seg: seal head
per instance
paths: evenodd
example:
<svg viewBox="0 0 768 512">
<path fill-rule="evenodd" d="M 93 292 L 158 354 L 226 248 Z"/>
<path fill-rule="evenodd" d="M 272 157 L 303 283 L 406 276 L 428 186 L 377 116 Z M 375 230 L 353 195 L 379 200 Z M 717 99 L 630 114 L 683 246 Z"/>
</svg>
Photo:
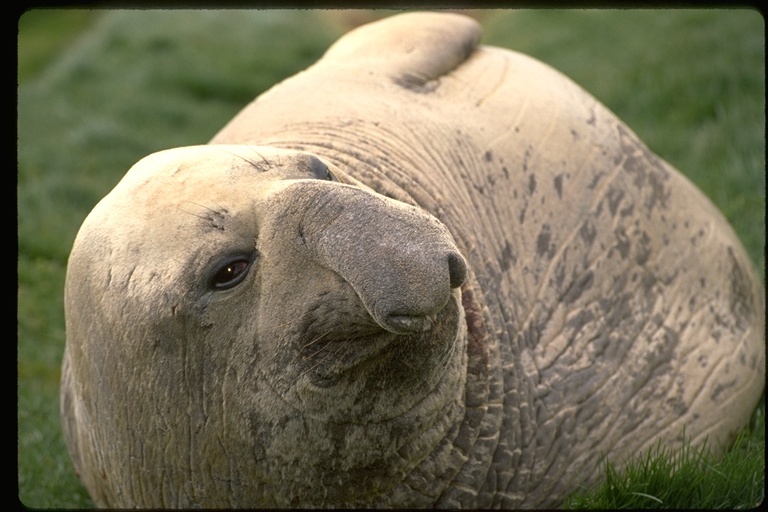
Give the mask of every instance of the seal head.
<svg viewBox="0 0 768 512">
<path fill-rule="evenodd" d="M 63 405 L 72 411 L 64 429 L 77 447 L 71 452 L 85 483 L 101 503 L 120 504 L 119 496 L 105 496 L 111 489 L 93 481 L 108 473 L 118 488 L 129 485 L 161 486 L 168 474 L 189 473 L 191 494 L 205 490 L 206 496 L 183 496 L 168 506 L 229 506 L 247 502 L 271 505 L 300 505 L 325 488 L 328 502 L 354 504 L 371 495 L 424 458 L 459 411 L 464 375 L 465 326 L 458 288 L 468 275 L 465 263 L 446 228 L 434 217 L 415 207 L 381 196 L 309 153 L 258 147 L 215 145 L 167 150 L 142 159 L 92 212 L 79 232 L 69 263 L 67 286 L 68 347 L 64 366 L 78 378 L 65 381 Z M 137 436 L 142 439 L 142 455 L 136 458 L 133 447 L 117 441 Z M 169 424 L 189 422 L 189 437 L 181 440 Z M 370 476 L 363 485 L 350 485 L 363 468 Z M 215 485 L 199 485 L 192 482 L 212 479 Z M 205 461 L 206 467 L 195 467 L 194 460 Z M 226 473 L 226 485 L 215 479 Z"/>
</svg>

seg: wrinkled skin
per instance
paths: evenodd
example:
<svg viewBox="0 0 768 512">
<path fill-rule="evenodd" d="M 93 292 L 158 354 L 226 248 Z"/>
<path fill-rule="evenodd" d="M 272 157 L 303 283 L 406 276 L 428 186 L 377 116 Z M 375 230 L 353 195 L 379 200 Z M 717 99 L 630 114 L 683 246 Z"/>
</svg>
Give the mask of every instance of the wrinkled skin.
<svg viewBox="0 0 768 512">
<path fill-rule="evenodd" d="M 749 419 L 765 383 L 763 293 L 747 255 L 723 217 L 689 181 L 650 151 L 602 105 L 557 72 L 519 53 L 479 45 L 479 27 L 466 17 L 444 14 L 406 14 L 365 26 L 340 39 L 315 66 L 268 91 L 241 112 L 206 146 L 174 149 L 142 159 L 85 220 L 72 250 L 66 284 L 67 345 L 63 367 L 62 408 L 65 437 L 80 476 L 97 505 L 152 507 L 365 506 L 550 507 L 597 477 L 603 455 L 618 463 L 659 441 L 677 444 L 683 434 L 720 451 Z"/>
</svg>

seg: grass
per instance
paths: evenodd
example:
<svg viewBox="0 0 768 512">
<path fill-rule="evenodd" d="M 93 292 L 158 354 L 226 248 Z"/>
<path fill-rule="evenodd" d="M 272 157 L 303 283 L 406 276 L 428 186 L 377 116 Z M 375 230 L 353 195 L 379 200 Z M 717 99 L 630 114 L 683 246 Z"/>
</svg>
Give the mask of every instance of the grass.
<svg viewBox="0 0 768 512">
<path fill-rule="evenodd" d="M 18 493 L 21 503 L 34 508 L 87 508 L 93 506 L 74 474 L 61 437 L 58 415 L 58 386 L 64 341 L 63 286 L 67 257 L 79 225 L 95 203 L 113 187 L 134 161 L 158 149 L 205 142 L 243 105 L 271 85 L 311 64 L 344 29 L 336 16 L 309 11 L 68 11 L 27 12 L 19 22 L 18 157 L 18 413 Z M 624 119 L 658 154 L 680 169 L 711 197 L 735 228 L 764 278 L 765 205 L 764 23 L 758 12 L 745 10 L 630 11 L 526 10 L 482 13 L 486 43 L 515 48 L 551 64 L 580 83 Z M 729 508 L 751 508 L 764 494 L 764 408 L 762 404 L 738 445 L 719 462 L 689 450 L 697 470 L 681 470 Z M 644 458 L 627 478 L 613 468 L 605 468 L 614 489 L 626 488 L 622 498 L 575 498 L 568 506 L 617 507 L 673 504 L 663 488 L 688 489 L 673 476 L 661 479 L 661 490 L 650 488 L 652 475 L 668 473 L 675 460 L 662 452 L 657 462 Z M 726 475 L 727 485 L 718 488 L 720 475 Z"/>
<path fill-rule="evenodd" d="M 569 498 L 563 506 L 567 509 L 719 509 L 756 508 L 764 501 L 764 458 L 752 456 L 753 452 L 764 449 L 764 434 L 765 426 L 764 409 L 759 409 L 750 430 L 740 433 L 731 449 L 720 459 L 712 457 L 706 446 L 694 447 L 685 441 L 680 452 L 672 452 L 661 444 L 634 459 L 621 470 L 609 463 L 604 466 L 605 481 L 593 489 Z"/>
</svg>

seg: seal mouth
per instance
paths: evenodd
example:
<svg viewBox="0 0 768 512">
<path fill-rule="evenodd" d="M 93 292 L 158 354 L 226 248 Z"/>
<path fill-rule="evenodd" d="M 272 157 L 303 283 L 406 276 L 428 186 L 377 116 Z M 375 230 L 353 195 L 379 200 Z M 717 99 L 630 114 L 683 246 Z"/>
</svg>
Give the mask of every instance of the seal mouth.
<svg viewBox="0 0 768 512">
<path fill-rule="evenodd" d="M 318 321 L 316 316 L 296 325 L 297 329 L 284 342 L 294 345 L 294 350 L 280 352 L 283 357 L 270 364 L 270 378 L 263 379 L 265 384 L 289 407 L 303 416 L 325 422 L 332 421 L 363 424 L 384 422 L 410 411 L 428 397 L 432 396 L 438 385 L 453 380 L 449 370 L 459 365 L 457 354 L 463 345 L 463 309 L 456 295 L 431 321 L 428 329 L 409 334 L 396 334 L 382 327 L 361 311 L 347 311 L 332 323 Z"/>
<path fill-rule="evenodd" d="M 386 320 L 386 327 L 388 331 L 402 335 L 413 334 L 428 331 L 432 328 L 436 320 L 436 315 L 406 315 L 390 314 Z"/>
<path fill-rule="evenodd" d="M 377 357 L 402 336 L 387 331 L 380 328 L 375 334 L 345 338 L 327 339 L 318 340 L 310 345 L 305 357 L 316 361 L 307 373 L 311 383 L 319 388 L 327 388 L 337 383 L 343 376 L 364 371 L 378 362 L 383 358 Z"/>
<path fill-rule="evenodd" d="M 442 367 L 453 352 L 454 343 L 450 342 L 456 334 L 450 331 L 456 328 L 454 319 L 457 308 L 447 305 L 438 314 L 425 316 L 394 315 L 386 329 L 373 321 L 365 326 L 357 325 L 345 332 L 329 332 L 324 335 L 311 336 L 312 341 L 303 346 L 300 352 L 305 365 L 304 374 L 312 385 L 319 388 L 329 388 L 344 380 L 350 382 L 373 377 L 383 385 L 387 382 L 403 386 L 414 380 L 422 379 L 426 372 Z M 392 323 L 398 326 L 397 333 L 391 327 Z"/>
</svg>

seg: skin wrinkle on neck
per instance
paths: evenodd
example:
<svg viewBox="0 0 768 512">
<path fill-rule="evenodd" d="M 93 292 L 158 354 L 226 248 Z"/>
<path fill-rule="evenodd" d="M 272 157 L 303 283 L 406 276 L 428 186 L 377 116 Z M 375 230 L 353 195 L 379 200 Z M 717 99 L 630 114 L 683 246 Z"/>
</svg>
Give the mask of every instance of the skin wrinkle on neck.
<svg viewBox="0 0 768 512">
<path fill-rule="evenodd" d="M 280 147 L 311 152 L 326 159 L 341 169 L 354 169 L 354 176 L 384 195 L 393 196 L 390 190 L 398 193 L 393 197 L 408 204 L 416 204 L 428 211 L 444 212 L 438 218 L 452 228 L 451 216 L 468 215 L 475 217 L 472 221 L 486 225 L 495 225 L 497 219 L 483 218 L 496 213 L 488 204 L 476 204 L 474 200 L 461 203 L 460 197 L 449 203 L 444 198 L 456 193 L 459 197 L 468 193 L 461 185 L 462 178 L 460 169 L 435 174 L 456 176 L 451 182 L 439 184 L 431 181 L 417 181 L 410 177 L 401 180 L 397 167 L 386 167 L 390 154 L 397 154 L 397 162 L 404 161 L 415 168 L 436 167 L 446 169 L 457 159 L 456 151 L 469 163 L 476 153 L 467 149 L 446 148 L 445 152 L 435 151 L 429 155 L 413 152 L 405 139 L 418 134 L 398 135 L 377 125 L 347 121 L 342 129 L 332 122 L 304 123 L 300 132 L 294 131 L 289 124 L 284 132 L 276 131 L 263 143 Z M 482 450 L 493 453 L 498 449 L 512 454 L 512 448 L 497 448 L 500 438 L 498 434 L 505 410 L 514 410 L 519 406 L 518 397 L 524 396 L 515 384 L 524 373 L 520 367 L 511 374 L 502 368 L 501 361 L 514 361 L 512 344 L 517 343 L 507 339 L 508 326 L 512 320 L 507 311 L 497 307 L 497 318 L 505 319 L 503 323 L 491 328 L 505 339 L 483 350 L 492 349 L 496 363 L 486 365 L 496 370 L 482 379 L 491 379 L 484 387 L 488 390 L 475 398 L 478 404 L 483 404 L 483 421 L 471 420 L 475 426 L 463 431 L 472 446 L 479 437 L 486 436 Z M 499 290 L 495 291 L 495 280 L 476 269 L 474 278 L 481 282 L 477 290 L 485 290 L 480 295 L 486 304 L 501 304 Z M 505 439 L 522 438 L 525 431 L 532 432 L 532 427 L 522 427 L 533 420 L 524 411 L 533 411 L 535 407 L 521 407 L 520 418 L 521 424 L 511 425 Z M 461 250 L 479 254 L 483 252 L 474 236 L 453 229 L 452 234 L 459 244 Z M 482 463 L 486 468 L 485 472 L 509 473 L 509 468 L 504 467 L 509 456 L 500 453 Z M 524 465 L 507 478 L 511 485 L 534 473 L 534 460 L 530 459 L 527 471 Z M 473 472 L 472 466 L 480 462 L 470 460 L 457 475 L 464 471 Z M 482 314 L 486 326 L 493 326 L 492 315 Z M 453 491 L 449 490 L 444 498 L 447 504 Z M 457 204 L 464 204 L 465 208 L 457 209 Z M 466 391 L 470 395 L 474 394 L 473 388 Z M 400 154 L 402 148 L 411 153 Z M 464 424 L 469 420 L 465 415 Z"/>
</svg>

